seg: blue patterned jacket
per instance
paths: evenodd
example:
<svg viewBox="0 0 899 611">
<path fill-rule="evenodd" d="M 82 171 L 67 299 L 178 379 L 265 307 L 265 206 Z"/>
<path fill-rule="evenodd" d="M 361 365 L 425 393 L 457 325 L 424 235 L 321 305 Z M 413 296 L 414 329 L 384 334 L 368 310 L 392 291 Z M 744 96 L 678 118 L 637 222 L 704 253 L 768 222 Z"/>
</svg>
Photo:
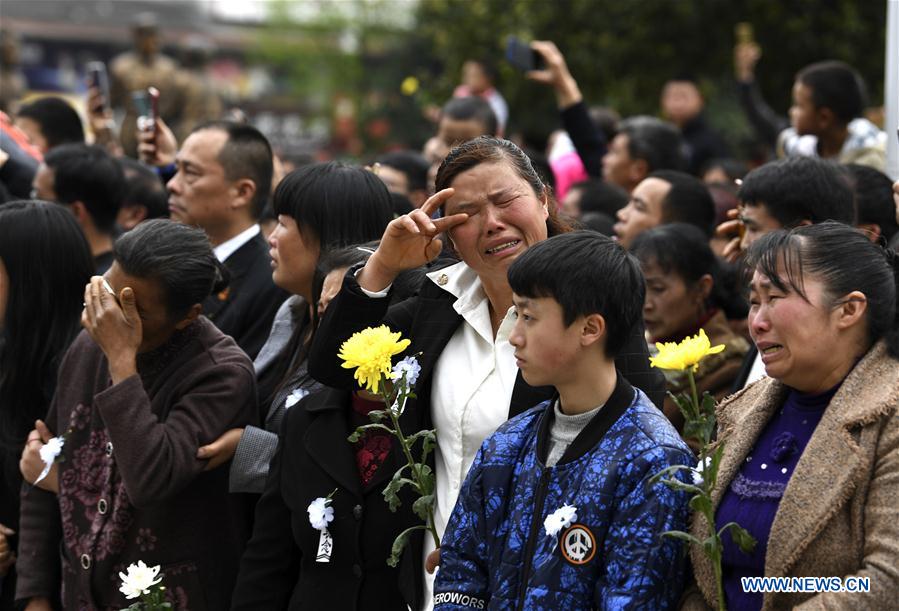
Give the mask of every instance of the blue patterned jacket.
<svg viewBox="0 0 899 611">
<path fill-rule="evenodd" d="M 553 411 L 547 401 L 507 422 L 484 442 L 468 474 L 442 540 L 441 563 L 434 590 L 435 610 L 478 609 L 576 610 L 581 609 L 671 609 L 678 603 L 684 579 L 685 553 L 679 541 L 659 535 L 664 531 L 687 529 L 688 495 L 674 492 L 661 483 L 649 488 L 648 479 L 663 468 L 677 464 L 695 465 L 695 459 L 674 428 L 642 391 L 634 390 L 620 374 L 612 397 L 569 447 L 556 467 L 545 468 Z M 577 519 L 554 538 L 546 535 L 544 518 L 566 504 L 577 507 Z"/>
</svg>

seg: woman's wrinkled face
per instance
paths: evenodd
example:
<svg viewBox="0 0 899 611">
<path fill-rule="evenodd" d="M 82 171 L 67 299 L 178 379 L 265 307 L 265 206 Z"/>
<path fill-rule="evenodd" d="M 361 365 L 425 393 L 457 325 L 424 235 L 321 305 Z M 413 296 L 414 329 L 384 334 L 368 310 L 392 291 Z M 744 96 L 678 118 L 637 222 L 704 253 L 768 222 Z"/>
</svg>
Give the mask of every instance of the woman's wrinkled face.
<svg viewBox="0 0 899 611">
<path fill-rule="evenodd" d="M 784 282 L 786 289 L 782 290 L 774 285 L 767 276 L 756 270 L 750 284 L 750 308 L 748 319 L 750 334 L 757 347 L 767 374 L 787 385 L 802 391 L 818 390 L 821 380 L 826 378 L 829 372 L 828 365 L 834 355 L 845 355 L 851 347 L 840 344 L 837 325 L 836 312 L 822 282 L 814 277 L 804 277 L 802 288 L 805 294 L 805 298 Z"/>
<path fill-rule="evenodd" d="M 483 281 L 506 281 L 506 272 L 513 261 L 530 246 L 547 238 L 547 201 L 537 196 L 529 183 L 519 176 L 510 164 L 502 161 L 481 164 L 459 174 L 449 185 L 456 191 L 445 205 L 446 216 L 465 212 L 469 218 L 449 231 L 449 236 L 455 249 L 463 261 L 476 271 Z"/>
<path fill-rule="evenodd" d="M 278 215 L 278 224 L 269 236 L 272 276 L 275 284 L 293 294 L 302 296 L 308 303 L 312 303 L 312 292 L 314 275 L 320 252 L 319 241 L 312 236 L 310 231 L 301 232 L 296 222 L 290 215 Z"/>
<path fill-rule="evenodd" d="M 679 341 L 684 334 L 695 327 L 704 311 L 705 297 L 699 283 L 689 287 L 679 273 L 665 271 L 653 260 L 641 265 L 646 283 L 646 295 L 643 311 L 644 324 L 651 337 L 661 339 L 675 339 Z"/>
</svg>

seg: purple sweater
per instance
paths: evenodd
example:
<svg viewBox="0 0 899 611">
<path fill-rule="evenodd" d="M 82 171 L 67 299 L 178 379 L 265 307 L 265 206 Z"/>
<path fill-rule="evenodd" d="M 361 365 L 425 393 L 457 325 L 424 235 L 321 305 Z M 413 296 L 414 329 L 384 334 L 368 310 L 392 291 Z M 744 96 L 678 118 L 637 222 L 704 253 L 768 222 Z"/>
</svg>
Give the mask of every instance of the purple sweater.
<svg viewBox="0 0 899 611">
<path fill-rule="evenodd" d="M 719 529 L 728 522 L 735 521 L 746 529 L 758 541 L 751 555 L 743 553 L 726 532 L 722 537 L 724 548 L 722 560 L 723 581 L 728 608 L 733 611 L 758 610 L 762 605 L 763 594 L 742 592 L 741 577 L 762 577 L 765 573 L 765 560 L 769 535 L 781 499 L 800 457 L 832 398 L 838 389 L 839 385 L 821 394 L 807 394 L 791 389 L 782 408 L 768 423 L 723 496 L 716 513 L 716 525 Z"/>
</svg>

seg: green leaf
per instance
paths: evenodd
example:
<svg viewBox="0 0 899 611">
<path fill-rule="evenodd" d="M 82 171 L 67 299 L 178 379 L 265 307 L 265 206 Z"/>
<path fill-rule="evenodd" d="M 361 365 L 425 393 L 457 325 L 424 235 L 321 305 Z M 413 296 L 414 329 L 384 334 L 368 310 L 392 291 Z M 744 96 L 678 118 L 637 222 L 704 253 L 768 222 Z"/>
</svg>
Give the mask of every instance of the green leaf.
<svg viewBox="0 0 899 611">
<path fill-rule="evenodd" d="M 704 469 L 704 477 L 708 477 L 708 489 L 710 490 L 714 488 L 717 482 L 717 478 L 720 465 L 723 456 L 724 444 L 720 443 L 713 451 L 711 455 L 711 460 L 708 469 Z"/>
<path fill-rule="evenodd" d="M 388 418 L 389 414 L 387 410 L 374 410 L 368 413 L 369 418 L 374 422 L 380 422 Z"/>
<path fill-rule="evenodd" d="M 661 532 L 661 536 L 667 536 L 673 538 L 682 540 L 695 545 L 701 545 L 700 540 L 694 536 L 686 532 L 680 531 L 666 531 L 662 533 Z"/>
<path fill-rule="evenodd" d="M 420 493 L 423 495 L 427 495 L 433 493 L 435 489 L 435 476 L 432 472 L 420 478 Z"/>
<path fill-rule="evenodd" d="M 715 550 L 720 547 L 720 539 L 716 535 L 712 535 L 704 540 L 701 544 L 704 552 L 708 557 L 712 558 L 715 554 Z"/>
<path fill-rule="evenodd" d="M 689 492 L 694 495 L 702 495 L 705 491 L 701 488 L 695 485 L 686 483 L 674 478 L 660 480 L 661 482 L 672 490 Z"/>
<path fill-rule="evenodd" d="M 729 522 L 722 527 L 718 532 L 719 536 L 727 530 L 729 530 L 733 540 L 744 553 L 748 554 L 752 552 L 757 542 L 753 536 L 736 522 Z"/>
<path fill-rule="evenodd" d="M 711 511 L 712 507 L 711 501 L 708 496 L 699 494 L 692 497 L 689 503 L 690 508 L 694 511 L 706 514 Z"/>
<path fill-rule="evenodd" d="M 407 478 L 400 478 L 394 477 L 385 488 L 382 494 L 389 507 L 390 511 L 395 512 L 402 504 L 402 502 L 398 495 L 399 492 L 403 486 L 410 485 L 417 489 L 416 483 L 412 480 Z"/>
<path fill-rule="evenodd" d="M 434 437 L 434 430 L 421 430 L 407 437 L 407 441 L 410 448 L 421 439 L 423 443 L 430 437 Z"/>
<path fill-rule="evenodd" d="M 704 415 L 713 419 L 715 418 L 716 414 L 715 407 L 716 409 L 716 401 L 714 396 L 707 391 L 706 390 L 703 394 L 701 405 L 701 410 Z"/>
<path fill-rule="evenodd" d="M 390 555 L 387 561 L 388 565 L 395 568 L 398 564 L 404 548 L 410 534 L 416 530 L 424 529 L 428 528 L 424 525 L 418 525 L 409 528 L 400 533 L 395 539 L 392 546 Z"/>
<path fill-rule="evenodd" d="M 418 498 L 413 505 L 413 510 L 418 517 L 427 522 L 429 516 L 429 512 L 433 507 L 435 498 L 433 494 L 427 494 Z"/>
<path fill-rule="evenodd" d="M 679 409 L 683 415 L 686 421 L 690 421 L 696 417 L 692 402 L 689 397 L 682 395 L 675 395 L 669 391 L 667 394 Z"/>
<path fill-rule="evenodd" d="M 413 478 L 419 481 L 432 475 L 432 470 L 429 465 L 421 463 L 416 463 L 411 465 L 412 469 Z"/>
<path fill-rule="evenodd" d="M 424 441 L 422 447 L 422 455 L 421 462 L 426 462 L 428 457 L 433 450 L 437 446 L 436 434 L 436 430 L 431 430 L 427 436 L 425 436 Z"/>
<path fill-rule="evenodd" d="M 394 432 L 391 428 L 381 424 L 373 423 L 372 424 L 368 424 L 358 427 L 347 439 L 352 443 L 356 443 L 368 429 L 379 429 L 384 431 L 393 436 Z"/>
<path fill-rule="evenodd" d="M 649 481 L 649 485 L 653 486 L 659 482 L 664 476 L 668 475 L 672 475 L 682 470 L 691 470 L 692 468 L 686 465 L 675 465 L 664 468 L 660 471 L 651 477 Z"/>
</svg>

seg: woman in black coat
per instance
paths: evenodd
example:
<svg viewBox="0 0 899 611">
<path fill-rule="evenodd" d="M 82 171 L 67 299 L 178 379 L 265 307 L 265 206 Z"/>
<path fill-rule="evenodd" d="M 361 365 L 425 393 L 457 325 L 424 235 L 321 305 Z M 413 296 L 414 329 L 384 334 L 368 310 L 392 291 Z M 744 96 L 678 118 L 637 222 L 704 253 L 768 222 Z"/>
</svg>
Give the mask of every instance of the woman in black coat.
<svg viewBox="0 0 899 611">
<path fill-rule="evenodd" d="M 306 396 L 293 406 L 286 404 L 275 454 L 271 461 L 263 493 L 256 507 L 254 531 L 243 556 L 231 609 L 317 609 L 382 611 L 420 607 L 420 580 L 410 554 L 404 554 L 397 569 L 386 564 L 395 538 L 408 526 L 416 523 L 408 490 L 399 493 L 403 502 L 397 512 L 391 512 L 381 493 L 397 469 L 405 462 L 396 440 L 381 433 L 367 434 L 354 445 L 347 440 L 357 427 L 370 422 L 368 411 L 385 408 L 380 401 L 366 401 L 354 393 L 327 388 Z M 364 246 L 336 250 L 323 257 L 318 266 L 315 292 L 320 294 L 317 304 L 323 310 L 335 293 L 348 266 L 366 260 L 377 243 L 369 243 Z M 313 500 L 330 495 L 335 518 L 326 527 L 332 538 L 332 553 L 327 562 L 317 561 L 321 532 L 312 526 L 307 510 Z M 394 298 L 402 300 L 412 295 L 422 281 L 422 270 L 409 270 L 396 279 Z M 415 431 L 412 413 L 399 418 L 404 431 Z"/>
<path fill-rule="evenodd" d="M 232 600 L 232 610 L 285 609 L 350 609 L 383 610 L 406 609 L 407 599 L 401 591 L 401 574 L 411 576 L 411 562 L 394 569 L 386 564 L 395 537 L 415 519 L 410 498 L 394 514 L 382 497 L 383 488 L 401 464 L 390 450 L 383 440 L 352 445 L 346 439 L 356 426 L 369 421 L 361 413 L 366 407 L 348 391 L 326 389 L 306 397 L 286 411 L 276 452 L 271 464 L 265 489 L 257 505 L 254 532 L 241 561 L 240 575 Z M 312 526 L 306 509 L 317 498 L 332 494 L 333 521 L 327 526 L 333 543 L 329 562 L 317 562 L 321 532 Z M 370 459 L 371 454 L 387 456 L 378 466 Z M 410 588 L 403 588 L 412 603 Z"/>
</svg>

